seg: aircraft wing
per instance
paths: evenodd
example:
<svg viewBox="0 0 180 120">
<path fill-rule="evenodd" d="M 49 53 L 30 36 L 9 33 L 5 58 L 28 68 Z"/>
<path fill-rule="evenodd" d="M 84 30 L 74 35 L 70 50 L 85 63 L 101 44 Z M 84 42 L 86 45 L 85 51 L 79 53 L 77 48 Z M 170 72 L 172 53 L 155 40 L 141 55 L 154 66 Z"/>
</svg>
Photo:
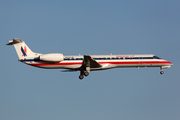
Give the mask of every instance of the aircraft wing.
<svg viewBox="0 0 180 120">
<path fill-rule="evenodd" d="M 101 65 L 90 56 L 88 55 L 84 55 L 84 60 L 83 60 L 81 68 L 85 68 L 88 67 L 92 68 L 96 68 L 103 67 Z"/>
</svg>

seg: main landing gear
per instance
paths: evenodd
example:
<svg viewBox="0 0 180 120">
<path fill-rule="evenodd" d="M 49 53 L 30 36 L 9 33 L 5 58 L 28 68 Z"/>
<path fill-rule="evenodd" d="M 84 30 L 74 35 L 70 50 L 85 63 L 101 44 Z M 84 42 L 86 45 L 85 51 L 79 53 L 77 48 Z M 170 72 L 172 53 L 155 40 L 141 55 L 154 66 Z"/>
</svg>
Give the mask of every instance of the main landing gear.
<svg viewBox="0 0 180 120">
<path fill-rule="evenodd" d="M 161 66 L 161 70 L 160 74 L 164 74 L 163 69 Z"/>
<path fill-rule="evenodd" d="M 84 72 L 85 71 L 80 71 L 80 74 L 79 79 L 81 79 L 81 80 L 85 77 L 83 76 L 88 76 L 89 74 L 90 73 L 86 71 Z"/>
</svg>

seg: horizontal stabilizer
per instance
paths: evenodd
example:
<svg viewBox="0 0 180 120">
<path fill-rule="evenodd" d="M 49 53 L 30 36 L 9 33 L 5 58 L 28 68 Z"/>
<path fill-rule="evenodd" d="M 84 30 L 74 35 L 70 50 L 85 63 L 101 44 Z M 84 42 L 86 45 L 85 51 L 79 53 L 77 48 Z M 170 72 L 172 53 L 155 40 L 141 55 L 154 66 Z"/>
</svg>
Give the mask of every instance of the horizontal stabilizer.
<svg viewBox="0 0 180 120">
<path fill-rule="evenodd" d="M 35 53 L 31 51 L 29 47 L 25 44 L 25 42 L 18 38 L 15 38 L 11 41 L 7 41 L 10 42 L 6 45 L 14 45 L 14 46 L 19 58 L 19 60 L 21 60 L 27 57 L 37 57 L 42 54 Z"/>
<path fill-rule="evenodd" d="M 13 41 L 8 41 L 9 43 L 5 45 L 13 45 L 18 43 L 22 43 L 23 41 L 22 40 L 18 38 L 14 38 Z"/>
</svg>

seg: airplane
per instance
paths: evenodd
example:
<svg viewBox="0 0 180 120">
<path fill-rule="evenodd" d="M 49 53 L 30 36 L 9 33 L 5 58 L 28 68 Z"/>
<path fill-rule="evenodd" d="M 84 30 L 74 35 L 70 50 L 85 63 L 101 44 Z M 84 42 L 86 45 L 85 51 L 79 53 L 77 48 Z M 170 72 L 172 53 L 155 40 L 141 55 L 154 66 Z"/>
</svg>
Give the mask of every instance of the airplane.
<svg viewBox="0 0 180 120">
<path fill-rule="evenodd" d="M 83 79 L 85 77 L 83 76 L 88 76 L 90 71 L 104 70 L 108 69 L 117 68 L 122 68 L 137 67 L 135 68 L 144 67 L 160 67 L 161 71 L 160 70 L 160 74 L 164 74 L 163 69 L 166 68 L 170 68 L 173 64 L 170 62 L 166 60 L 160 58 L 152 54 L 131 55 L 87 55 L 65 56 L 61 53 L 55 53 L 45 54 L 35 53 L 31 51 L 29 47 L 25 44 L 25 42 L 18 38 L 14 38 L 13 41 L 7 41 L 10 42 L 6 45 L 14 45 L 14 46 L 19 58 L 19 61 L 31 66 L 48 69 L 67 69 L 62 71 L 63 72 L 67 72 L 80 71 L 80 74 L 79 79 Z"/>
</svg>

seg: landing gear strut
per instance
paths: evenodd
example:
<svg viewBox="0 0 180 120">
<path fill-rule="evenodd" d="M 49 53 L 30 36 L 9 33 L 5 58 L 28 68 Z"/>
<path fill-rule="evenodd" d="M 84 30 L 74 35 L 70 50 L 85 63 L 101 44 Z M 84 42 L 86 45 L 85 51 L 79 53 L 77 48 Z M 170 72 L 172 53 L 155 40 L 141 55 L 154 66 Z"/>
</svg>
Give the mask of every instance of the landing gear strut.
<svg viewBox="0 0 180 120">
<path fill-rule="evenodd" d="M 165 73 L 163 72 L 163 68 L 161 66 L 161 70 L 160 74 L 161 74 Z"/>
</svg>

